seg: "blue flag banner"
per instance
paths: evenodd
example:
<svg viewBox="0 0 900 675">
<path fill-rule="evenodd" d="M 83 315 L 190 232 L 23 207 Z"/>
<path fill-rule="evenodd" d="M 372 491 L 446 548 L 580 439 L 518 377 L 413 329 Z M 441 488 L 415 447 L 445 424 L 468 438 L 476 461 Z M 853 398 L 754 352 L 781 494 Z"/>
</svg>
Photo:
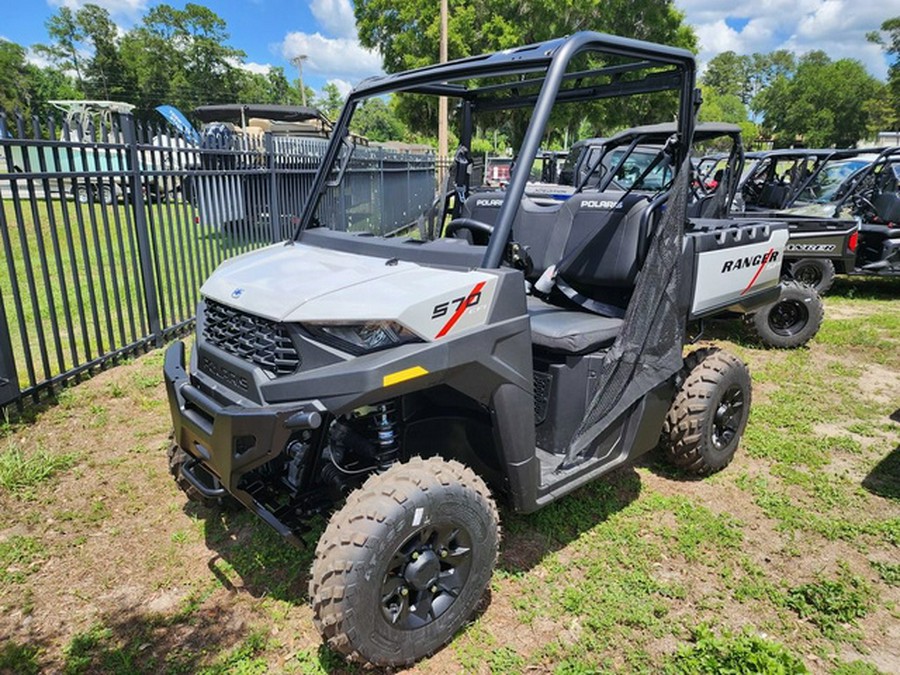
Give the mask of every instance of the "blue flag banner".
<svg viewBox="0 0 900 675">
<path fill-rule="evenodd" d="M 200 144 L 200 135 L 187 119 L 182 112 L 173 106 L 169 105 L 160 105 L 155 108 L 159 113 L 183 135 L 188 140 L 196 144 Z"/>
</svg>

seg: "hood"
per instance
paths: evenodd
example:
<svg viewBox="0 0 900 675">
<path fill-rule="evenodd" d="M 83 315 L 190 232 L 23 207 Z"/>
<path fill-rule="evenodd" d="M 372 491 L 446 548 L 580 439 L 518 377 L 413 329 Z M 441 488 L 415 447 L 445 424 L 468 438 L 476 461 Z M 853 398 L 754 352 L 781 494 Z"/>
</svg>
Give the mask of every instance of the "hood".
<svg viewBox="0 0 900 675">
<path fill-rule="evenodd" d="M 283 321 L 300 307 L 310 301 L 339 291 L 356 290 L 363 296 L 365 285 L 375 280 L 419 268 L 415 264 L 398 262 L 388 265 L 386 260 L 297 244 L 291 245 L 279 244 L 241 255 L 222 263 L 201 287 L 201 292 L 204 296 L 235 308 L 276 321 Z"/>
</svg>

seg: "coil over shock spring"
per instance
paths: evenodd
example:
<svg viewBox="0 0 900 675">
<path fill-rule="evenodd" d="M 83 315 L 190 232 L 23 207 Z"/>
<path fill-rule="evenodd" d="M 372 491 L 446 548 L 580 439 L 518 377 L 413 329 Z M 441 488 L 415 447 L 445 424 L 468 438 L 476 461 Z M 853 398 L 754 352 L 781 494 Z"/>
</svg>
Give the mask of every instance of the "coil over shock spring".
<svg viewBox="0 0 900 675">
<path fill-rule="evenodd" d="M 397 461 L 399 452 L 399 445 L 397 437 L 396 405 L 394 401 L 388 401 L 377 406 L 372 415 L 373 428 L 376 434 L 376 450 L 375 459 L 377 463 L 377 470 L 380 472 L 384 471 Z"/>
</svg>

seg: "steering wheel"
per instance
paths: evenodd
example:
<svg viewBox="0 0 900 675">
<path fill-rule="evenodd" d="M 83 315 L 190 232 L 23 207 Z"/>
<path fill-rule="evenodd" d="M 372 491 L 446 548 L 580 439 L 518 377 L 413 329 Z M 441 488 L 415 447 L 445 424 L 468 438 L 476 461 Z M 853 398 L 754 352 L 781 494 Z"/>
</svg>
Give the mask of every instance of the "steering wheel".
<svg viewBox="0 0 900 675">
<path fill-rule="evenodd" d="M 492 225 L 470 218 L 463 217 L 453 219 L 446 225 L 445 232 L 445 237 L 452 237 L 463 238 L 475 245 L 485 245 L 487 244 L 494 229 Z M 462 236 L 458 233 L 463 233 Z"/>
<path fill-rule="evenodd" d="M 874 215 L 877 211 L 872 201 L 862 194 L 858 193 L 851 197 L 851 201 L 854 213 L 869 219 Z"/>
</svg>

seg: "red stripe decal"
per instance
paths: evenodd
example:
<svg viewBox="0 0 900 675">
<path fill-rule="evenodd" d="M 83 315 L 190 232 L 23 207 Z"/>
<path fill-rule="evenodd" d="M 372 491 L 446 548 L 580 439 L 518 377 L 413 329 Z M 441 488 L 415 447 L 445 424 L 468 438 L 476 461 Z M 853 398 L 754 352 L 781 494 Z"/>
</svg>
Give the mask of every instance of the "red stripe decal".
<svg viewBox="0 0 900 675">
<path fill-rule="evenodd" d="M 747 286 L 740 294 L 742 296 L 750 290 L 757 280 L 759 276 L 768 262 L 771 256 L 774 252 L 774 248 L 771 248 L 764 256 L 760 266 Z"/>
<path fill-rule="evenodd" d="M 480 282 L 469 293 L 464 302 L 462 302 L 452 316 L 435 337 L 435 339 L 441 338 L 449 332 L 465 312 L 468 308 L 471 301 L 482 289 L 485 286 L 486 282 Z"/>
</svg>

